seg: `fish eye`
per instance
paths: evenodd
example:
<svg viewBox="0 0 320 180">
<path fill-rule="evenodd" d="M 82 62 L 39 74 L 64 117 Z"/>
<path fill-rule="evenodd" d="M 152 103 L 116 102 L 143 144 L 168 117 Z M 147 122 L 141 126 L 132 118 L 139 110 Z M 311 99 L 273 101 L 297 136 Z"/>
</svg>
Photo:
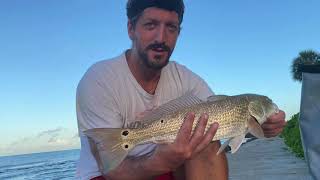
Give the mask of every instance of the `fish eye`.
<svg viewBox="0 0 320 180">
<path fill-rule="evenodd" d="M 164 120 L 162 120 L 159 122 L 164 123 Z"/>
</svg>

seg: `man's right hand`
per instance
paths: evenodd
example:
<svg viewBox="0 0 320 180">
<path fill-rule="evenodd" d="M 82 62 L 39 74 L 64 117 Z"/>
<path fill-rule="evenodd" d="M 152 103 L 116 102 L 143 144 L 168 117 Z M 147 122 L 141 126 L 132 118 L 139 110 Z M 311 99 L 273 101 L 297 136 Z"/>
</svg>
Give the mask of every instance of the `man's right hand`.
<svg viewBox="0 0 320 180">
<path fill-rule="evenodd" d="M 172 143 L 159 145 L 151 157 L 152 161 L 157 164 L 158 168 L 165 172 L 173 171 L 183 164 L 186 160 L 190 159 L 199 153 L 208 146 L 208 145 L 212 140 L 218 128 L 218 123 L 213 123 L 205 134 L 205 129 L 207 124 L 208 118 L 208 114 L 202 114 L 193 133 L 192 132 L 192 128 L 195 116 L 194 113 L 189 113 L 186 117 L 177 135 L 176 140 Z"/>
</svg>

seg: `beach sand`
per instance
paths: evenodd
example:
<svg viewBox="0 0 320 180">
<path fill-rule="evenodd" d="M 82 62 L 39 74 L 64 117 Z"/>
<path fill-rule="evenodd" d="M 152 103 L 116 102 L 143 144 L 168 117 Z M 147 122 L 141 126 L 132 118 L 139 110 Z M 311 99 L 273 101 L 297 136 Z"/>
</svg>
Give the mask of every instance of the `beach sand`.
<svg viewBox="0 0 320 180">
<path fill-rule="evenodd" d="M 296 157 L 296 156 L 287 150 L 287 147 L 284 143 L 282 138 L 276 137 L 277 138 L 265 139 L 257 139 L 246 143 L 242 145 L 238 151 L 234 154 L 227 153 L 228 160 L 229 166 L 229 179 L 232 180 L 313 180 L 309 174 L 307 165 L 305 161 Z"/>
</svg>

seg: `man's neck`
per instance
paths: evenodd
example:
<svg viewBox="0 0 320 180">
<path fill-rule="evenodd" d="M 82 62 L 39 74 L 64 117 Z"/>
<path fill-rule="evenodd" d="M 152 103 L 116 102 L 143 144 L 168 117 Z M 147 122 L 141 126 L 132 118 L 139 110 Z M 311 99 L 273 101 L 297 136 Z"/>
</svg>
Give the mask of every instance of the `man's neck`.
<svg viewBox="0 0 320 180">
<path fill-rule="evenodd" d="M 137 81 L 144 90 L 150 94 L 154 94 L 158 84 L 160 77 L 161 73 L 161 69 L 159 70 L 152 69 L 148 67 L 143 63 L 141 59 L 139 59 L 137 54 L 135 54 L 132 50 L 128 50 L 127 52 L 126 50 L 126 57 L 127 63 L 131 72 Z"/>
</svg>

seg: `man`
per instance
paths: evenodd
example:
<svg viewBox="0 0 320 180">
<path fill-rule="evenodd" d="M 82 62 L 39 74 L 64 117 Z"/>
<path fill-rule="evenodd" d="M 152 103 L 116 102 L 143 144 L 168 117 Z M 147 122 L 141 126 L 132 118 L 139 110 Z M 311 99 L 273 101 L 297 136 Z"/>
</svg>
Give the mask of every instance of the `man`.
<svg viewBox="0 0 320 180">
<path fill-rule="evenodd" d="M 80 82 L 77 91 L 77 113 L 81 144 L 81 151 L 79 163 L 77 167 L 77 174 L 82 179 L 144 179 L 165 178 L 164 174 L 169 173 L 166 178 L 187 179 L 227 179 L 227 163 L 225 154 L 215 155 L 220 146 L 220 141 L 210 142 L 219 126 L 215 122 L 205 134 L 204 130 L 208 120 L 208 114 L 202 114 L 197 125 L 195 132 L 191 135 L 191 129 L 194 118 L 194 112 L 190 112 L 186 117 L 176 139 L 173 143 L 161 145 L 148 144 L 139 146 L 132 150 L 129 155 L 119 166 L 105 174 L 101 173 L 93 155 L 96 151 L 91 151 L 89 142 L 82 132 L 92 128 L 111 128 L 130 127 L 136 124 L 136 120 L 146 112 L 158 106 L 187 93 L 191 93 L 203 100 L 214 94 L 204 81 L 185 67 L 169 60 L 179 35 L 184 11 L 184 5 L 182 0 L 129 0 L 127 4 L 128 27 L 128 34 L 132 42 L 132 47 L 119 56 L 109 60 L 96 63 L 86 73 Z M 275 136 L 281 132 L 284 125 L 284 112 L 279 113 L 269 118 L 263 126 L 265 135 L 269 137 Z"/>
</svg>

